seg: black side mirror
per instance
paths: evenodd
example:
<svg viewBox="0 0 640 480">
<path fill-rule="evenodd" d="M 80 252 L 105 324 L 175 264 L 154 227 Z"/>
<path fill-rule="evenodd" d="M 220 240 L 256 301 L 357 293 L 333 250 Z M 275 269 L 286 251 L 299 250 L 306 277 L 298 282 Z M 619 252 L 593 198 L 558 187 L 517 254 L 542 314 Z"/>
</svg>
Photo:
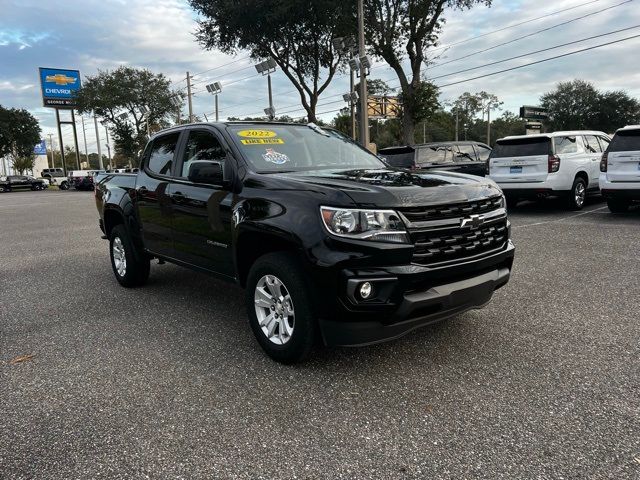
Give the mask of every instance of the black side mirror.
<svg viewBox="0 0 640 480">
<path fill-rule="evenodd" d="M 202 161 L 193 161 L 189 167 L 188 177 L 189 181 L 196 183 L 215 185 L 223 186 L 224 180 L 222 163 L 217 161 L 200 160 Z"/>
</svg>

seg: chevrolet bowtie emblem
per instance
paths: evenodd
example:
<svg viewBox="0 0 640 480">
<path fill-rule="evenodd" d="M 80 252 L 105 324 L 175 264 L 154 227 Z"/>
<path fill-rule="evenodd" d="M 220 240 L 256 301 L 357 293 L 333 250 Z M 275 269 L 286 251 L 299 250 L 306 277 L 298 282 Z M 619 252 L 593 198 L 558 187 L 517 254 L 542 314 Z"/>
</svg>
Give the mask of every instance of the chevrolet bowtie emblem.
<svg viewBox="0 0 640 480">
<path fill-rule="evenodd" d="M 70 77 L 64 74 L 57 74 L 53 75 L 46 75 L 46 82 L 52 82 L 58 85 L 66 86 L 67 85 L 76 83 L 77 79 L 73 77 Z"/>
<path fill-rule="evenodd" d="M 469 228 L 473 230 L 478 228 L 484 224 L 484 216 L 475 214 L 469 217 L 461 219 L 460 226 L 462 228 Z"/>
</svg>

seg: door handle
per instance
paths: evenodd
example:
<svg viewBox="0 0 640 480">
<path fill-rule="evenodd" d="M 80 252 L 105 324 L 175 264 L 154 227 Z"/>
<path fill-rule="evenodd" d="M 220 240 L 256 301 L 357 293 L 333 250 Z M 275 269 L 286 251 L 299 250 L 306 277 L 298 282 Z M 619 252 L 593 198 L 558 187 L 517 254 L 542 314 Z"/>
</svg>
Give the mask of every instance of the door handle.
<svg viewBox="0 0 640 480">
<path fill-rule="evenodd" d="M 179 203 L 185 200 L 185 195 L 180 192 L 175 192 L 175 193 L 171 195 L 172 200 L 177 203 Z"/>
<path fill-rule="evenodd" d="M 147 193 L 148 191 L 148 189 L 146 187 L 142 186 L 138 188 L 138 192 L 143 195 Z"/>
</svg>

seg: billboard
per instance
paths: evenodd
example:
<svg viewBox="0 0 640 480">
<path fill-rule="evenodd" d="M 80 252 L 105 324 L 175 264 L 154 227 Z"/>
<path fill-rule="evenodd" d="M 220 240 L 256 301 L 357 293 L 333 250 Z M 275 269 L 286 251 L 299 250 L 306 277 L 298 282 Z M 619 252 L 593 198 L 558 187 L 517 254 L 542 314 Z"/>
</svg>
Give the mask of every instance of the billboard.
<svg viewBox="0 0 640 480">
<path fill-rule="evenodd" d="M 391 96 L 368 95 L 368 114 L 371 119 L 394 118 L 398 117 L 400 113 L 400 105 L 397 97 Z"/>
<path fill-rule="evenodd" d="M 520 108 L 520 117 L 524 119 L 533 120 L 546 120 L 550 118 L 549 114 L 547 110 L 541 107 L 531 106 L 524 106 Z"/>
<path fill-rule="evenodd" d="M 80 74 L 78 70 L 70 70 L 39 67 L 41 85 L 44 107 L 67 108 L 72 108 L 76 106 L 74 97 L 81 86 Z"/>
<path fill-rule="evenodd" d="M 39 143 L 35 145 L 33 152 L 36 155 L 47 155 L 47 147 L 46 142 L 43 138 Z"/>
</svg>

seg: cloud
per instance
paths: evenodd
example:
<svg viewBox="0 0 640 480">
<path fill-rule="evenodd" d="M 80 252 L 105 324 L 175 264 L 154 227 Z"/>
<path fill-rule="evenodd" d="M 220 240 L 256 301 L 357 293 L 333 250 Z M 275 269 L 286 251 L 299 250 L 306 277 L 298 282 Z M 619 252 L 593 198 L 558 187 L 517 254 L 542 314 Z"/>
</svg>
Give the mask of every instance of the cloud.
<svg viewBox="0 0 640 480">
<path fill-rule="evenodd" d="M 221 116 L 259 116 L 268 103 L 266 79 L 256 73 L 245 52 L 233 57 L 216 52 L 202 50 L 195 40 L 196 18 L 185 0 L 147 0 L 129 1 L 69 0 L 62 2 L 44 2 L 40 0 L 4 0 L 0 21 L 0 105 L 27 108 L 38 115 L 45 133 L 55 132 L 54 111 L 42 107 L 37 68 L 43 66 L 79 69 L 84 76 L 123 65 L 142 67 L 164 74 L 173 81 L 176 89 L 185 89 L 186 71 L 194 75 L 194 113 L 213 115 L 213 97 L 203 88 L 208 82 L 221 81 L 224 88 L 219 98 Z M 536 104 L 541 94 L 552 89 L 557 82 L 580 78 L 592 81 L 601 89 L 623 89 L 640 97 L 640 74 L 634 61 L 640 40 L 634 40 L 494 76 L 442 88 L 442 100 L 454 98 L 466 91 L 487 91 L 495 93 L 505 102 L 505 108 L 514 111 L 522 104 Z M 435 63 L 453 60 L 621 2 L 617 0 L 541 2 L 537 0 L 494 0 L 492 7 L 478 6 L 466 11 L 448 10 L 440 45 L 455 44 Z M 640 9 L 632 2 L 612 9 L 446 65 L 430 67 L 425 73 L 432 77 L 472 67 L 482 67 L 473 71 L 445 77 L 435 82 L 442 85 L 522 64 L 582 47 L 640 33 L 636 30 L 492 66 L 484 66 L 490 62 L 640 23 Z M 276 111 L 296 117 L 304 115 L 297 92 L 280 70 L 272 76 Z M 324 117 L 329 120 L 343 104 L 340 96 L 349 90 L 349 74 L 345 72 L 337 75 L 319 101 L 318 112 L 330 111 Z M 394 72 L 382 62 L 376 60 L 370 76 L 386 80 L 394 88 L 399 83 Z M 458 41 L 484 34 L 533 18 L 571 7 L 577 8 L 463 43 Z M 89 143 L 96 143 L 90 127 L 87 132 Z"/>
</svg>

